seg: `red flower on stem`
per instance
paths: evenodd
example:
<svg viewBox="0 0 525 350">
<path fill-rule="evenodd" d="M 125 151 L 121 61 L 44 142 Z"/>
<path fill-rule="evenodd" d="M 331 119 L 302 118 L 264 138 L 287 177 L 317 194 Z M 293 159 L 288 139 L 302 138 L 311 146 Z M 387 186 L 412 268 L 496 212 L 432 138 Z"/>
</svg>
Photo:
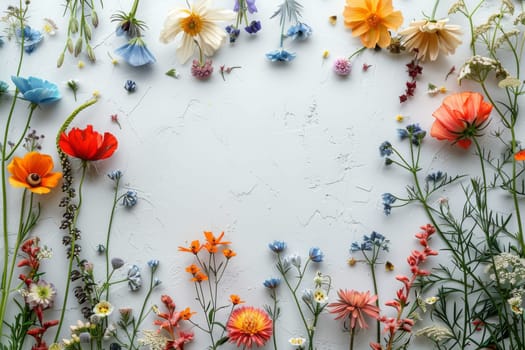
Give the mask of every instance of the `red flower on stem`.
<svg viewBox="0 0 525 350">
<path fill-rule="evenodd" d="M 73 128 L 67 135 L 64 131 L 60 136 L 58 144 L 61 150 L 65 153 L 73 157 L 78 158 L 84 161 L 94 161 L 109 158 L 114 153 L 118 146 L 118 142 L 114 135 L 106 131 L 103 135 L 93 130 L 93 125 L 87 125 L 86 129 Z"/>
</svg>

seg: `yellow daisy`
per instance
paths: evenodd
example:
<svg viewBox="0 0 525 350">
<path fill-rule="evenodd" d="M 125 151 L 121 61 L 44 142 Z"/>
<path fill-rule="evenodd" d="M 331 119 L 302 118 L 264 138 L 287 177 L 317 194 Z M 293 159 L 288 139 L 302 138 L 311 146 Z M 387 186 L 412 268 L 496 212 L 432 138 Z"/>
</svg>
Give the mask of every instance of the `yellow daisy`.
<svg viewBox="0 0 525 350">
<path fill-rule="evenodd" d="M 209 57 L 213 55 L 220 46 L 227 35 L 224 29 L 216 23 L 220 22 L 234 20 L 237 14 L 231 10 L 217 9 L 210 9 L 212 0 L 195 0 L 193 4 L 190 8 L 177 8 L 169 11 L 160 35 L 160 42 L 167 43 L 172 41 L 182 33 L 182 38 L 177 50 L 177 55 L 180 62 L 184 63 L 190 59 L 194 53 L 196 48 L 200 49 L 202 54 Z"/>
</svg>

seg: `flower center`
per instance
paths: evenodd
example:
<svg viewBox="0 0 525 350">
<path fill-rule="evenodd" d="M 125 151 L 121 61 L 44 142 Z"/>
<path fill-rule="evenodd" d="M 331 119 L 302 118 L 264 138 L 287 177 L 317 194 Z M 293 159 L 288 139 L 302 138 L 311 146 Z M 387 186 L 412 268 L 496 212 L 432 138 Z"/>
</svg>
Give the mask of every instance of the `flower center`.
<svg viewBox="0 0 525 350">
<path fill-rule="evenodd" d="M 252 315 L 246 315 L 246 316 L 242 322 L 242 329 L 245 333 L 254 334 L 258 333 L 259 329 L 259 323 L 256 317 Z"/>
<path fill-rule="evenodd" d="M 192 36 L 195 36 L 201 32 L 203 26 L 203 22 L 200 16 L 199 15 L 192 12 L 189 16 L 181 20 L 181 27 L 184 32 Z"/>
<path fill-rule="evenodd" d="M 35 173 L 31 173 L 27 176 L 26 181 L 31 187 L 35 187 L 40 185 L 42 181 L 41 177 L 39 174 Z"/>
<path fill-rule="evenodd" d="M 367 22 L 370 27 L 377 27 L 381 20 L 381 18 L 375 14 L 371 14 L 366 20 Z"/>
<path fill-rule="evenodd" d="M 38 287 L 37 290 L 37 294 L 40 299 L 43 300 L 47 299 L 50 295 L 51 294 L 49 288 L 43 287 Z"/>
</svg>

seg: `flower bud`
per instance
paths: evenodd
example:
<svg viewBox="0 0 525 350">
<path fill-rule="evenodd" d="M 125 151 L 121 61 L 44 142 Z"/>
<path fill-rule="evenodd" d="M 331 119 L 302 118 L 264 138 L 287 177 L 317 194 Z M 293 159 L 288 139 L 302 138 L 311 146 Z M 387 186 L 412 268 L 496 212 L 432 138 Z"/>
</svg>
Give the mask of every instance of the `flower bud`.
<svg viewBox="0 0 525 350">
<path fill-rule="evenodd" d="M 87 43 L 86 49 L 88 57 L 92 63 L 96 61 L 96 57 L 93 48 L 88 44 Z"/>
<path fill-rule="evenodd" d="M 81 37 L 79 37 L 75 45 L 74 50 L 74 56 L 76 57 L 81 53 L 83 44 L 83 41 Z"/>
<path fill-rule="evenodd" d="M 96 11 L 92 10 L 91 14 L 92 22 L 92 23 L 95 28 L 98 27 L 99 22 L 98 13 L 97 15 Z"/>
<path fill-rule="evenodd" d="M 73 41 L 71 37 L 68 37 L 67 41 L 66 42 L 66 46 L 70 54 L 71 52 L 71 55 L 74 51 L 74 46 Z"/>
<path fill-rule="evenodd" d="M 78 32 L 78 22 L 76 18 L 72 17 L 71 18 L 69 22 L 69 29 L 70 33 L 74 33 L 73 34 Z"/>
<path fill-rule="evenodd" d="M 91 28 L 87 23 L 84 23 L 84 33 L 87 41 L 90 41 L 92 37 L 92 33 Z"/>
<path fill-rule="evenodd" d="M 59 56 L 57 60 L 57 68 L 60 68 L 62 65 L 64 61 L 64 53 L 62 52 Z"/>
</svg>

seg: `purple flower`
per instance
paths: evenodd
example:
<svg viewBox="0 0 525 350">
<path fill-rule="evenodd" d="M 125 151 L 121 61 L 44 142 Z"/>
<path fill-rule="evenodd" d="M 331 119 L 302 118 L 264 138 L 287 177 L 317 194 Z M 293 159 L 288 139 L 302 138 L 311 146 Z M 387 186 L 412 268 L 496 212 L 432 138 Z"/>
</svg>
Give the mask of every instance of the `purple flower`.
<svg viewBox="0 0 525 350">
<path fill-rule="evenodd" d="M 255 5 L 255 0 L 245 0 L 245 3 L 247 7 L 247 10 L 252 14 L 258 11 L 256 6 Z M 239 1 L 240 0 L 236 0 L 235 3 L 233 11 L 238 12 L 240 8 Z"/>
<path fill-rule="evenodd" d="M 226 29 L 226 31 L 229 35 L 229 41 L 230 43 L 234 43 L 236 41 L 240 34 L 240 30 L 232 25 L 228 25 L 225 29 Z"/>
<path fill-rule="evenodd" d="M 350 74 L 351 70 L 351 62 L 345 57 L 341 58 L 339 58 L 334 61 L 333 68 L 334 72 L 338 75 L 342 76 L 346 76 Z"/>
<path fill-rule="evenodd" d="M 282 62 L 287 62 L 291 61 L 296 57 L 296 53 L 291 53 L 281 48 L 282 49 L 275 50 L 270 52 L 266 54 L 266 56 L 270 61 L 275 62 L 277 61 Z"/>
<path fill-rule="evenodd" d="M 192 64 L 191 71 L 192 75 L 196 78 L 200 80 L 205 80 L 209 79 L 213 71 L 212 61 L 207 59 L 205 63 L 201 65 L 201 64 L 198 59 L 194 59 Z"/>
<path fill-rule="evenodd" d="M 261 25 L 260 21 L 253 20 L 250 24 L 250 25 L 245 27 L 244 30 L 250 34 L 254 34 L 261 30 Z"/>
</svg>

